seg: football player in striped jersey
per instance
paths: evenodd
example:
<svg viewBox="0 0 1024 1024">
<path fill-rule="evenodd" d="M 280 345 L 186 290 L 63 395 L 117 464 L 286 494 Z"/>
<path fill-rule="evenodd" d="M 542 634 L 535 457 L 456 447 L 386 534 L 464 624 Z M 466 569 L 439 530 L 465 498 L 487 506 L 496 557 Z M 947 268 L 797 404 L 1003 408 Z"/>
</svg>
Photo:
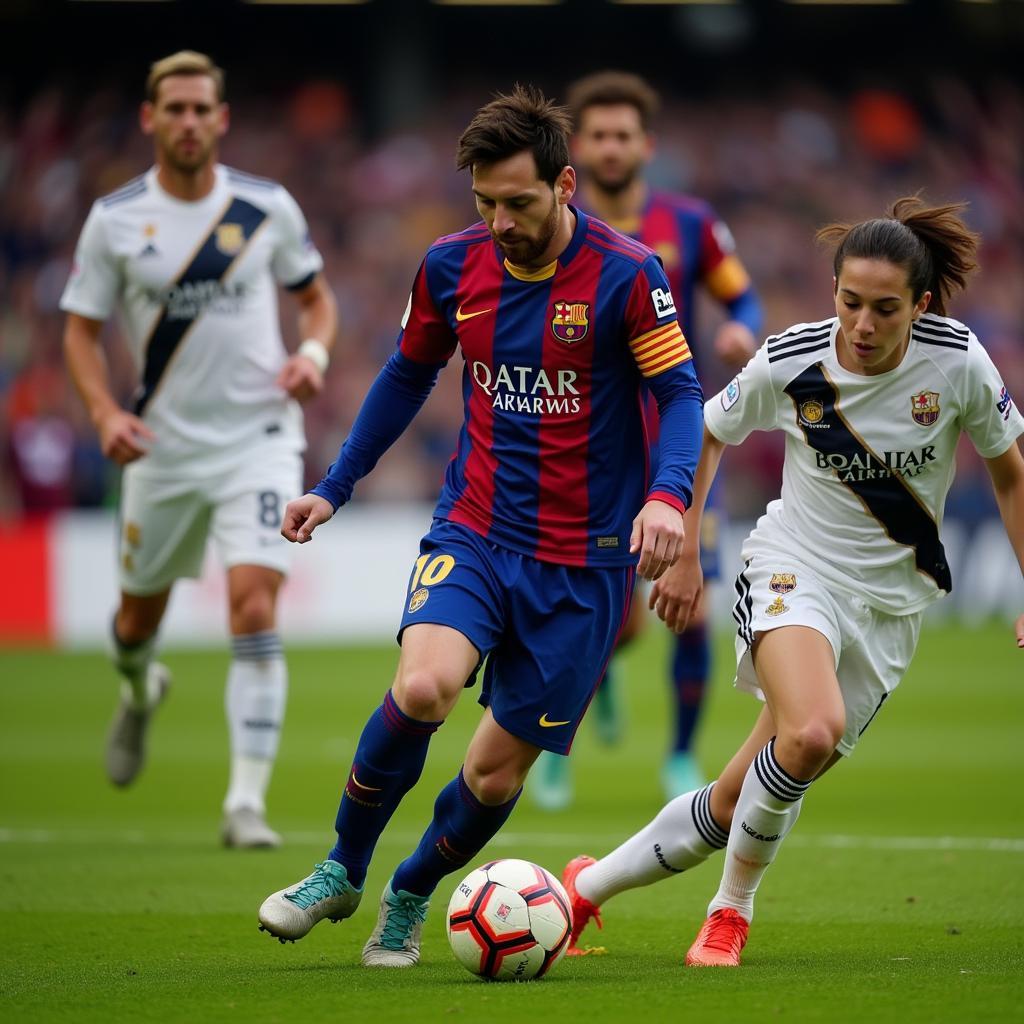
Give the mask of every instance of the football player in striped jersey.
<svg viewBox="0 0 1024 1024">
<path fill-rule="evenodd" d="M 223 73 L 206 55 L 183 50 L 152 65 L 141 112 L 142 128 L 154 141 L 155 166 L 94 205 L 82 230 L 61 308 L 66 311 L 65 350 L 69 370 L 99 435 L 102 453 L 124 468 L 120 510 L 120 603 L 112 627 L 113 660 L 124 683 L 107 747 L 107 773 L 116 786 L 130 785 L 143 766 L 147 728 L 170 683 L 169 671 L 154 659 L 159 629 L 175 579 L 199 576 L 207 539 L 211 536 L 226 569 L 232 651 L 226 698 L 231 754 L 230 781 L 224 803 L 223 840 L 232 847 L 277 846 L 281 838 L 265 822 L 265 795 L 278 745 L 286 698 L 287 671 L 275 622 L 277 594 L 289 564 L 288 546 L 279 534 L 284 503 L 301 488 L 304 435 L 299 404 L 320 391 L 336 329 L 335 301 L 321 274 L 322 263 L 298 206 L 283 186 L 216 163 L 218 144 L 228 125 Z M 119 307 L 140 381 L 131 409 L 122 409 L 111 392 L 101 341 L 102 325 Z M 302 344 L 290 357 L 282 342 L 278 320 L 277 283 L 296 295 Z"/>
<path fill-rule="evenodd" d="M 737 254 L 731 232 L 706 201 L 650 187 L 644 173 L 654 154 L 653 122 L 661 105 L 657 93 L 638 75 L 617 71 L 600 71 L 578 80 L 568 88 L 568 104 L 574 118 L 573 163 L 581 171 L 581 207 L 656 251 L 662 261 L 686 337 L 695 351 L 695 365 L 706 370 L 712 355 L 732 374 L 754 354 L 762 317 L 760 301 Z M 660 773 L 666 800 L 693 789 L 703 781 L 692 745 L 711 668 L 710 629 L 703 600 L 684 631 L 675 636 L 669 670 L 673 708 L 669 749 Z M 572 795 L 569 759 L 545 753 L 530 780 L 531 795 L 542 808 L 554 809 L 567 805 Z M 594 718 L 601 738 L 613 743 L 621 733 L 621 701 L 613 663 L 595 698 Z M 718 579 L 719 502 L 716 489 L 705 513 L 702 555 L 706 579 Z M 699 290 L 711 297 L 726 314 L 707 349 L 701 349 L 696 310 Z M 623 646 L 643 628 L 646 601 L 636 601 L 619 643 Z M 648 399 L 646 409 L 652 459 L 657 460 L 659 429 L 656 405 Z"/>
<path fill-rule="evenodd" d="M 401 652 L 395 681 L 359 738 L 336 818 L 337 843 L 309 877 L 267 898 L 260 910 L 260 925 L 284 941 L 302 937 L 322 918 L 345 919 L 357 909 L 374 845 L 399 803 L 420 776 L 430 740 L 486 660 L 480 701 L 486 707 L 461 769 L 437 797 L 433 817 L 417 849 L 398 866 L 381 896 L 378 921 L 362 954 L 367 966 L 404 967 L 418 962 L 421 930 L 430 896 L 442 877 L 471 861 L 511 814 L 528 771 L 542 749 L 566 754 L 593 694 L 629 606 L 635 572 L 654 580 L 677 558 L 699 444 L 702 398 L 666 277 L 654 252 L 570 205 L 576 182 L 568 151 L 569 115 L 532 88 L 520 87 L 480 109 L 460 139 L 456 164 L 469 172 L 481 221 L 430 246 L 415 279 L 395 351 L 375 382 L 335 463 L 314 491 L 288 505 L 284 533 L 301 543 L 333 515 L 422 406 L 440 369 L 461 349 L 465 419 L 429 531 L 412 568 L 399 635 Z M 649 479 L 640 394 L 642 380 L 656 396 L 662 421 L 662 454 L 657 474 Z"/>
<path fill-rule="evenodd" d="M 939 533 L 959 439 L 965 432 L 988 467 L 1000 513 L 1019 565 L 1024 572 L 1024 464 L 1019 441 L 1024 423 L 989 356 L 970 328 L 946 315 L 947 303 L 975 267 L 977 239 L 964 225 L 958 205 L 927 207 L 917 196 L 898 200 L 887 216 L 854 225 L 830 225 L 819 237 L 834 244 L 835 316 L 772 335 L 738 376 L 706 405 L 704 446 L 696 477 L 691 515 L 698 520 L 725 445 L 741 443 L 753 430 L 781 430 L 786 446 L 781 499 L 772 502 L 743 547 L 744 566 L 736 582 L 737 685 L 765 702 L 753 730 L 714 783 L 670 802 L 649 825 L 599 862 L 583 856 L 569 863 L 564 878 L 574 905 L 574 944 L 602 902 L 618 892 L 686 871 L 725 848 L 724 874 L 705 921 L 685 960 L 690 966 L 737 966 L 748 935 L 757 887 L 799 815 L 805 793 L 815 779 L 849 754 L 903 677 L 914 653 L 925 608 L 951 589 L 952 579 Z M 698 552 L 689 533 L 680 563 L 653 586 L 658 613 L 674 630 L 684 628 L 703 587 Z M 1024 648 L 1023 614 L 1015 620 L 1016 646 Z"/>
</svg>

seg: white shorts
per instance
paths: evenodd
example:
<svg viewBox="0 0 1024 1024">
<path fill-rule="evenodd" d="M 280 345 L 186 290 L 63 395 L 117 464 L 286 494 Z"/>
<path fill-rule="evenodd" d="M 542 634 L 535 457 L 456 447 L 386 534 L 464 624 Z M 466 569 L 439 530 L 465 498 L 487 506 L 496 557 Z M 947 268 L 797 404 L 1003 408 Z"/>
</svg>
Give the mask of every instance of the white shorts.
<svg viewBox="0 0 1024 1024">
<path fill-rule="evenodd" d="M 200 576 L 207 539 L 210 535 L 225 569 L 238 565 L 262 565 L 286 573 L 290 564 L 290 544 L 279 534 L 286 503 L 301 493 L 302 459 L 298 452 L 261 450 L 223 474 L 192 479 L 147 470 L 144 460 L 129 465 L 124 470 L 119 518 L 119 574 L 122 591 L 142 596 L 164 591 L 178 578 Z"/>
<path fill-rule="evenodd" d="M 833 649 L 836 671 L 846 711 L 846 730 L 836 749 L 849 756 L 861 735 L 907 671 L 917 645 L 923 611 L 897 617 L 870 607 L 857 595 L 821 581 L 806 564 L 793 557 L 775 553 L 746 553 L 751 556 L 736 579 L 737 599 L 732 612 L 738 624 L 736 644 L 737 670 L 735 685 L 764 701 L 749 648 L 757 634 L 784 626 L 801 625 L 815 629 L 826 637 Z"/>
</svg>

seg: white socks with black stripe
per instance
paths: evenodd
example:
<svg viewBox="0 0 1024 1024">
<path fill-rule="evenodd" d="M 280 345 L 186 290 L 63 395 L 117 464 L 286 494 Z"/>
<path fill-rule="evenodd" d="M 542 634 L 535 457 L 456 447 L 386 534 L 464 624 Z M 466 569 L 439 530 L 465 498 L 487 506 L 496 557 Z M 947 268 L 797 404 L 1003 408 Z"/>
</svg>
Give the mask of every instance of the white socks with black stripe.
<svg viewBox="0 0 1024 1024">
<path fill-rule="evenodd" d="M 684 794 L 669 802 L 650 823 L 609 854 L 578 874 L 575 884 L 580 895 L 596 905 L 627 889 L 644 886 L 682 872 L 701 863 L 715 851 L 724 847 L 729 836 L 711 817 L 710 804 L 711 783 L 702 789 Z"/>
<path fill-rule="evenodd" d="M 756 756 L 746 774 L 735 810 L 729 835 L 723 874 L 718 892 L 708 907 L 708 915 L 724 908 L 734 909 L 748 921 L 752 921 L 754 895 L 767 868 L 773 861 L 781 843 L 798 818 L 804 794 L 812 780 L 804 781 L 793 778 L 774 759 L 774 737 Z"/>
<path fill-rule="evenodd" d="M 286 700 L 288 679 L 281 641 L 275 630 L 232 637 L 233 658 L 228 675 L 225 701 L 230 734 L 231 764 L 230 782 L 223 809 L 229 813 L 245 807 L 263 814 L 265 796 L 278 747 Z"/>
</svg>

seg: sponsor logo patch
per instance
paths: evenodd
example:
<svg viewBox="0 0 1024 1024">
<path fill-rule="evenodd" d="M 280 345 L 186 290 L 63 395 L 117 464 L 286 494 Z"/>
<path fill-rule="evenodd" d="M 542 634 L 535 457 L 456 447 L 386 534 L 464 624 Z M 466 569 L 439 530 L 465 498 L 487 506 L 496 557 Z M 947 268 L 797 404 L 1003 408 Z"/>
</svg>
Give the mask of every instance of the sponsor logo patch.
<svg viewBox="0 0 1024 1024">
<path fill-rule="evenodd" d="M 727 411 L 735 405 L 740 396 L 740 386 L 738 378 L 734 378 L 723 390 L 721 394 L 721 403 L 724 411 Z"/>
<path fill-rule="evenodd" d="M 587 335 L 589 328 L 589 303 L 561 301 L 556 301 L 553 308 L 554 314 L 551 323 L 552 332 L 557 339 L 567 344 L 572 344 L 581 340 Z"/>
<path fill-rule="evenodd" d="M 999 398 L 997 402 L 997 409 L 1002 415 L 1004 421 L 1008 421 L 1013 404 L 1007 389 L 1004 385 L 1000 392 Z"/>
<path fill-rule="evenodd" d="M 789 611 L 789 606 L 785 605 L 781 596 L 777 596 L 765 610 L 766 615 L 774 617 L 785 613 Z"/>
<path fill-rule="evenodd" d="M 929 426 L 938 419 L 940 412 L 938 392 L 923 391 L 910 397 L 912 419 L 921 426 Z"/>
<path fill-rule="evenodd" d="M 796 588 L 797 584 L 796 575 L 792 573 L 775 573 L 772 577 L 769 586 L 771 591 L 778 594 L 785 594 L 790 592 Z"/>
<path fill-rule="evenodd" d="M 410 599 L 408 607 L 409 613 L 413 613 L 419 610 L 426 602 L 429 596 L 429 591 L 425 588 L 420 588 L 413 593 Z"/>
<path fill-rule="evenodd" d="M 671 315 L 676 315 L 676 309 L 672 295 L 668 289 L 657 288 L 651 291 L 651 297 L 655 312 L 658 319 Z"/>
</svg>

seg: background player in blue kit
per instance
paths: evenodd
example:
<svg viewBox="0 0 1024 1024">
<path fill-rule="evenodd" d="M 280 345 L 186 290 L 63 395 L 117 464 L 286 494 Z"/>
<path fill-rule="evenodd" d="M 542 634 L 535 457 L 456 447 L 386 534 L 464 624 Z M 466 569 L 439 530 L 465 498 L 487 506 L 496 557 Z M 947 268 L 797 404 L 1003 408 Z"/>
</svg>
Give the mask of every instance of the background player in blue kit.
<svg viewBox="0 0 1024 1024">
<path fill-rule="evenodd" d="M 399 803 L 420 776 L 430 739 L 487 658 L 481 698 L 485 710 L 460 771 L 437 797 L 433 817 L 417 849 L 399 865 L 382 893 L 377 924 L 362 952 L 366 966 L 403 967 L 418 962 L 421 929 L 432 892 L 442 877 L 467 865 L 510 816 L 528 771 L 542 749 L 566 753 L 601 676 L 629 604 L 635 571 L 653 580 L 677 559 L 699 444 L 703 400 L 662 267 L 652 251 L 569 205 L 576 184 L 568 153 L 569 115 L 531 88 L 518 87 L 480 109 L 458 142 L 457 167 L 470 170 L 480 222 L 431 246 L 416 276 L 396 350 L 373 384 L 338 459 L 314 491 L 288 504 L 282 533 L 301 544 L 350 497 L 353 487 L 414 418 L 446 362 L 461 348 L 465 419 L 435 513 L 411 576 L 399 635 L 401 652 L 395 680 L 359 739 L 337 816 L 337 843 L 309 877 L 268 897 L 259 910 L 261 926 L 283 940 L 300 938 L 324 917 L 340 921 L 356 912 L 375 843 Z M 640 390 L 643 380 L 656 397 L 662 420 L 662 454 L 656 478 L 648 481 Z"/>
<path fill-rule="evenodd" d="M 762 319 L 761 305 L 725 224 L 704 200 L 652 188 L 644 174 L 656 151 L 652 125 L 661 104 L 657 93 L 640 76 L 620 71 L 601 71 L 577 80 L 568 89 L 568 104 L 573 116 L 572 162 L 582 172 L 580 194 L 582 207 L 657 252 L 663 263 L 685 336 L 695 351 L 695 362 L 704 380 L 712 355 L 733 374 L 754 354 Z M 673 713 L 670 749 L 662 770 L 662 786 L 668 799 L 699 786 L 703 778 L 693 753 L 693 740 L 710 671 L 710 643 L 706 601 L 702 601 L 689 624 L 674 640 L 670 670 Z M 546 753 L 531 778 L 531 796 L 548 810 L 566 806 L 572 795 L 569 760 Z M 622 714 L 613 663 L 595 698 L 595 715 L 600 735 L 611 743 L 621 734 Z M 706 579 L 718 579 L 719 498 L 717 488 L 705 513 L 701 556 Z M 707 349 L 695 344 L 698 290 L 703 289 L 727 314 Z M 619 646 L 638 634 L 644 623 L 644 601 L 636 601 Z M 653 458 L 657 459 L 659 428 L 656 406 L 648 400 L 647 421 Z"/>
</svg>

